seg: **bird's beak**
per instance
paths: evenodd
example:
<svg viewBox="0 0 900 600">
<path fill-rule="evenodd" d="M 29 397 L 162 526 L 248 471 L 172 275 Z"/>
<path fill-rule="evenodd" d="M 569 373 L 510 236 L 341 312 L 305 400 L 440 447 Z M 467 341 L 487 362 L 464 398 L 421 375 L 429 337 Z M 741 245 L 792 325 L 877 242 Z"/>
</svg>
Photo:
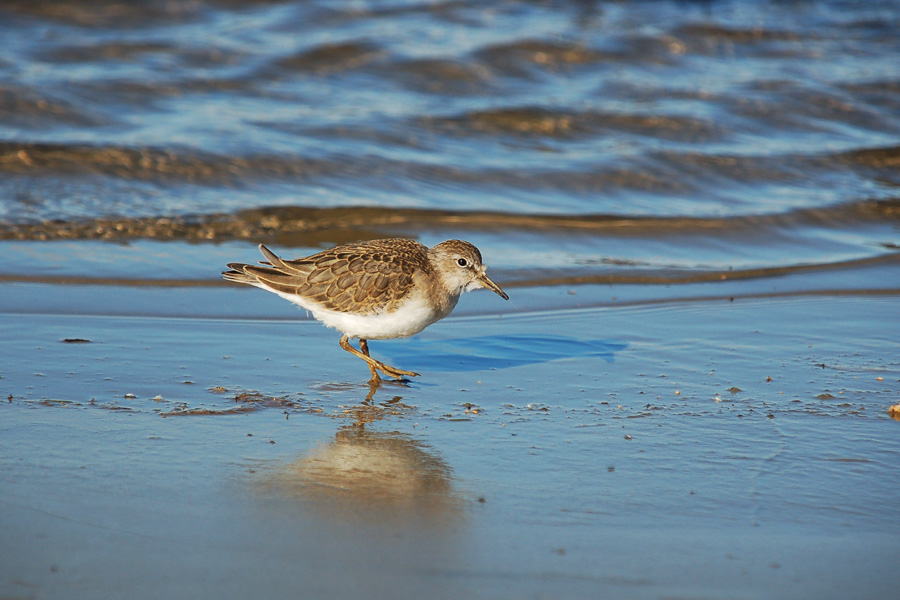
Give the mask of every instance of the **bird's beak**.
<svg viewBox="0 0 900 600">
<path fill-rule="evenodd" d="M 509 299 L 508 295 L 495 283 L 484 273 L 478 276 L 478 280 L 484 288 L 488 289 L 494 292 L 504 299 L 508 301 Z"/>
</svg>

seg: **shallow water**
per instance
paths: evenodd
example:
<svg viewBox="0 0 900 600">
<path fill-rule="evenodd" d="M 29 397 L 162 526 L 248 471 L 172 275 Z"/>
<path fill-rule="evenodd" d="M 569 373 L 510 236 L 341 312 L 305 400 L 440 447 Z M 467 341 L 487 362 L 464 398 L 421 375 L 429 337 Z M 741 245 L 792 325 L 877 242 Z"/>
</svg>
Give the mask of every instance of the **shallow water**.
<svg viewBox="0 0 900 600">
<path fill-rule="evenodd" d="M 900 10 L 894 2 L 502 2 L 488 6 L 467 2 L 56 2 L 0 4 L 0 397 L 0 523 L 8 541 L 0 550 L 0 595 L 14 597 L 204 597 L 288 596 L 495 597 L 887 597 L 900 581 L 893 566 L 900 532 L 891 517 L 900 483 L 898 429 L 887 408 L 900 402 L 900 176 Z M 476 243 L 511 303 L 490 294 L 467 294 L 452 317 L 412 339 L 372 343 L 373 353 L 423 377 L 371 391 L 366 367 L 339 349 L 335 335 L 280 299 L 220 280 L 225 262 L 256 262 L 258 242 L 297 257 L 338 242 L 401 235 L 432 244 L 454 236 Z"/>
<path fill-rule="evenodd" d="M 893 297 L 740 300 L 544 312 L 540 315 L 455 317 L 412 340 L 372 343 L 372 352 L 403 365 L 414 352 L 430 370 L 414 382 L 368 390 L 366 365 L 345 359 L 333 333 L 311 322 L 37 315 L 8 319 L 3 383 L 11 398 L 0 405 L 4 467 L 2 526 L 15 545 L 3 548 L 4 590 L 21 595 L 37 589 L 40 597 L 84 597 L 128 588 L 141 598 L 161 595 L 239 597 L 263 588 L 270 597 L 295 597 L 299 587 L 314 595 L 419 597 L 427 591 L 440 597 L 578 597 L 599 592 L 621 597 L 782 597 L 810 593 L 824 598 L 889 596 L 897 583 L 894 559 L 899 530 L 892 518 L 899 473 L 897 423 L 885 415 L 900 378 L 900 338 Z M 474 371 L 453 365 L 453 348 L 502 348 L 502 356 L 525 363 Z M 430 353 L 447 352 L 445 366 L 431 365 Z"/>
</svg>

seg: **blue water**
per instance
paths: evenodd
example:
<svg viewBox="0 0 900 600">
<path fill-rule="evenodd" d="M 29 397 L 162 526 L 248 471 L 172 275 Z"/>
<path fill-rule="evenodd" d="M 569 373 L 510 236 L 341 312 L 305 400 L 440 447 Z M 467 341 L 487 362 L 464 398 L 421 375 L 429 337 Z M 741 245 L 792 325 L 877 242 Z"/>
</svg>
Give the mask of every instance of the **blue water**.
<svg viewBox="0 0 900 600">
<path fill-rule="evenodd" d="M 462 3 L 209 3 L 184 4 L 9 3 L 0 8 L 0 238 L 8 240 L 157 240 L 206 246 L 232 240 L 290 246 L 298 254 L 343 241 L 400 234 L 431 242 L 452 237 L 473 237 L 495 271 L 526 284 L 557 276 L 634 275 L 635 265 L 672 278 L 685 271 L 763 267 L 778 275 L 800 262 L 847 270 L 843 262 L 897 254 L 898 67 L 900 12 L 892 1 L 860 4 L 749 2 L 508 3 L 488 8 Z M 62 267 L 84 277 L 154 278 L 154 272 L 126 253 L 114 266 L 90 262 Z M 59 264 L 49 246 L 26 264 L 4 260 L 2 276 L 52 276 Z M 189 261 L 166 263 L 176 278 L 216 280 L 215 269 L 192 270 Z M 15 244 L 2 250 L 16 260 L 23 250 Z M 490 219 L 477 219 L 471 211 L 491 211 Z M 314 211 L 344 206 L 333 214 Z"/>
<path fill-rule="evenodd" d="M 888 409 L 898 403 L 900 316 L 900 5 L 891 1 L 390 2 L 386 1 L 0 2 L 0 532 L 0 597 L 59 598 L 133 597 L 662 598 L 888 597 L 897 587 L 898 424 Z M 433 244 L 454 237 L 475 242 L 510 303 L 485 292 L 464 295 L 453 315 L 409 340 L 374 341 L 372 355 L 422 376 L 371 389 L 365 364 L 340 349 L 337 335 L 278 297 L 220 280 L 226 262 L 257 262 L 259 242 L 290 258 L 340 243 L 395 235 Z"/>
</svg>

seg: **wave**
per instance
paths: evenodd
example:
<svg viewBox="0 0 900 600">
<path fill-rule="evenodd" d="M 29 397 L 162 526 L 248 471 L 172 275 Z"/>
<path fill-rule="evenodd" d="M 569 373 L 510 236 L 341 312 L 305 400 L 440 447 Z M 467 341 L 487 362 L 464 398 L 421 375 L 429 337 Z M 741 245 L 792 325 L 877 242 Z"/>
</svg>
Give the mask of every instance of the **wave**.
<svg viewBox="0 0 900 600">
<path fill-rule="evenodd" d="M 0 240 L 120 240 L 142 239 L 222 242 L 236 240 L 271 242 L 297 247 L 315 246 L 323 240 L 335 243 L 397 234 L 414 235 L 425 230 L 553 231 L 576 232 L 608 236 L 655 237 L 670 235 L 698 234 L 730 236 L 739 233 L 764 237 L 767 232 L 778 230 L 828 228 L 854 228 L 868 224 L 900 223 L 900 198 L 872 199 L 821 208 L 799 209 L 783 213 L 725 217 L 650 217 L 604 214 L 573 215 L 557 214 L 526 214 L 490 211 L 460 211 L 408 208 L 370 207 L 366 206 L 321 208 L 302 206 L 279 206 L 242 210 L 232 213 L 130 218 L 102 218 L 79 220 L 54 220 L 37 223 L 0 223 Z"/>
<path fill-rule="evenodd" d="M 301 180 L 316 177 L 341 177 L 364 183 L 378 177 L 437 181 L 465 185 L 502 185 L 527 189 L 553 189 L 571 192 L 605 190 L 616 187 L 683 193 L 714 181 L 767 183 L 783 180 L 811 179 L 820 174 L 833 172 L 837 164 L 852 169 L 873 169 L 886 178 L 900 162 L 900 146 L 865 148 L 820 154 L 754 155 L 717 154 L 666 150 L 604 165 L 594 164 L 553 168 L 543 159 L 543 168 L 524 168 L 520 163 L 506 168 L 475 164 L 457 165 L 450 161 L 440 165 L 414 160 L 401 160 L 369 154 L 360 157 L 344 154 L 291 155 L 259 153 L 241 156 L 216 154 L 188 148 L 132 147 L 128 146 L 0 141 L 0 173 L 22 176 L 97 174 L 125 179 L 161 183 L 184 183 L 217 186 L 271 179 Z M 715 127 L 697 119 L 669 117 L 547 111 L 531 107 L 490 111 L 478 111 L 459 117 L 425 119 L 436 127 L 486 133 L 511 132 L 557 136 L 588 132 L 593 128 L 624 128 L 658 137 L 676 137 L 685 140 L 716 136 Z M 319 135 L 332 135 L 332 129 L 310 130 Z"/>
<path fill-rule="evenodd" d="M 614 113 L 598 111 L 580 111 L 553 109 L 536 106 L 522 106 L 471 112 L 458 116 L 446 118 L 431 117 L 423 119 L 422 123 L 444 133 L 462 133 L 496 135 L 527 135 L 564 138 L 596 135 L 615 131 L 684 142 L 705 142 L 712 141 L 721 136 L 721 132 L 712 121 L 675 115 Z"/>
<path fill-rule="evenodd" d="M 817 264 L 787 264 L 769 267 L 740 269 L 664 270 L 623 269 L 615 271 L 592 272 L 588 269 L 556 270 L 532 269 L 527 272 L 498 270 L 498 278 L 502 278 L 504 289 L 544 287 L 567 287 L 587 285 L 645 286 L 660 285 L 664 286 L 736 282 L 777 278 L 811 273 L 841 271 L 856 272 L 868 268 L 893 270 L 900 267 L 900 251 L 879 256 Z M 129 277 L 119 276 L 0 273 L 0 283 L 19 283 L 65 285 L 91 285 L 164 288 L 176 287 L 180 288 L 235 287 L 230 283 L 213 276 L 201 278 Z M 849 293 L 900 295 L 900 288 L 884 280 L 882 287 L 855 289 L 813 287 L 809 289 L 756 292 L 741 291 L 742 297 L 788 295 L 818 293 L 828 294 Z"/>
</svg>

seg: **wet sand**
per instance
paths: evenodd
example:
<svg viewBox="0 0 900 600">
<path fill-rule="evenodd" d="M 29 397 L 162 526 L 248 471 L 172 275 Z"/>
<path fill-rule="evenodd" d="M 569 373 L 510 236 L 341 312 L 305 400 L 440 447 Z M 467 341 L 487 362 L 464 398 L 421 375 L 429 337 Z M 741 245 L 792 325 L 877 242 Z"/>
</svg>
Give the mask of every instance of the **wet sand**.
<svg viewBox="0 0 900 600">
<path fill-rule="evenodd" d="M 7 284 L 0 389 L 1 490 L 0 596 L 12 598 L 180 597 L 505 598 L 637 598 L 890 597 L 900 581 L 895 565 L 900 529 L 893 517 L 900 478 L 900 423 L 889 418 L 888 407 L 898 401 L 900 341 L 896 294 L 820 295 L 664 302 L 512 313 L 470 314 L 490 300 L 470 293 L 459 313 L 410 340 L 372 342 L 374 355 L 423 375 L 414 381 L 368 389 L 366 365 L 339 349 L 336 333 L 308 320 L 71 314 L 17 310 L 39 286 Z M 122 287 L 91 287 L 99 305 L 112 303 Z M 270 307 L 264 295 L 241 294 L 246 303 Z M 178 306 L 184 288 L 167 289 L 169 306 Z"/>
</svg>

